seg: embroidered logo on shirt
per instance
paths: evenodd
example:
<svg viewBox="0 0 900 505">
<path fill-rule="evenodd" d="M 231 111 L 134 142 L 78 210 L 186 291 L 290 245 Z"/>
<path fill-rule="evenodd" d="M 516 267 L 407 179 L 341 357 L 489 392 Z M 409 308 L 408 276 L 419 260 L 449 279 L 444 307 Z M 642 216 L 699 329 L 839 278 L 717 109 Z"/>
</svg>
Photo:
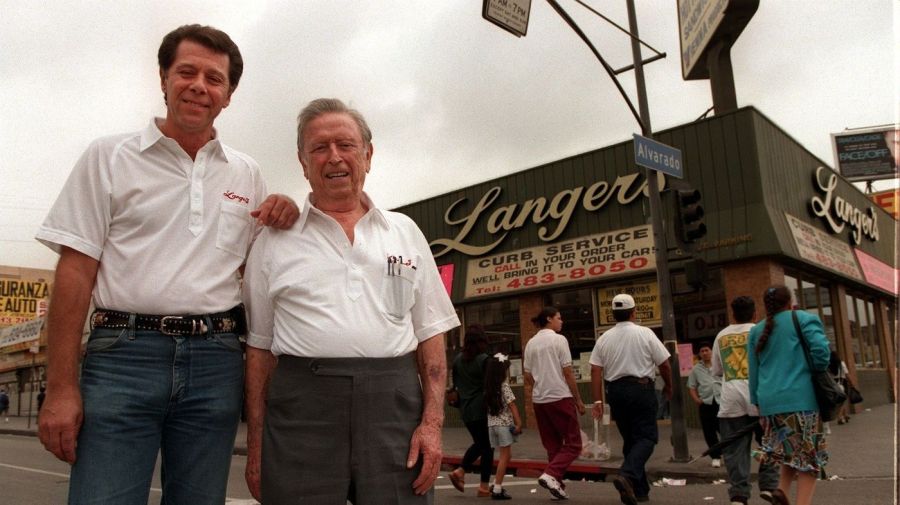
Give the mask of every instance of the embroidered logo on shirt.
<svg viewBox="0 0 900 505">
<path fill-rule="evenodd" d="M 250 202 L 248 197 L 238 195 L 232 191 L 227 191 L 222 195 L 231 200 L 237 200 L 240 202 L 247 204 Z"/>
</svg>

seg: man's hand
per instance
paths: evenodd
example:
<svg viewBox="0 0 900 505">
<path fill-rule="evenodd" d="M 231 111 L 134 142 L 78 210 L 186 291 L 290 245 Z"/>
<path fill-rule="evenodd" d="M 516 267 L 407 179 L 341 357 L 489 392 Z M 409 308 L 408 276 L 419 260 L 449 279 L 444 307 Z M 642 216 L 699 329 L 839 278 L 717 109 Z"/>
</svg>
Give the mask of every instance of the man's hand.
<svg viewBox="0 0 900 505">
<path fill-rule="evenodd" d="M 595 419 L 602 419 L 603 415 L 604 408 L 603 407 L 603 403 L 598 401 L 593 403 L 592 410 L 592 417 Z"/>
<path fill-rule="evenodd" d="M 424 495 L 434 484 L 439 472 L 442 458 L 441 427 L 423 423 L 418 426 L 412 436 L 407 462 L 407 468 L 413 468 L 421 455 L 422 461 L 422 469 L 413 484 L 414 492 L 418 495 Z"/>
<path fill-rule="evenodd" d="M 77 386 L 73 388 L 61 390 L 48 389 L 45 401 L 39 416 L 39 438 L 44 447 L 59 459 L 71 464 L 76 461 L 76 450 L 78 434 L 83 423 L 83 408 L 81 395 Z"/>
<path fill-rule="evenodd" d="M 246 483 L 250 492 L 254 499 L 260 502 L 262 501 L 261 496 L 261 448 L 257 447 L 254 451 L 248 447 L 247 460 L 246 459 L 245 477 Z"/>
<path fill-rule="evenodd" d="M 580 415 L 584 415 L 586 411 L 586 408 L 584 404 L 580 399 L 576 399 L 576 408 L 579 414 Z"/>
<path fill-rule="evenodd" d="M 290 198 L 284 195 L 278 194 L 271 194 L 263 201 L 257 209 L 251 211 L 250 215 L 255 218 L 260 225 L 273 227 L 279 229 L 289 229 L 294 223 L 300 215 L 300 210 L 294 201 Z"/>
</svg>

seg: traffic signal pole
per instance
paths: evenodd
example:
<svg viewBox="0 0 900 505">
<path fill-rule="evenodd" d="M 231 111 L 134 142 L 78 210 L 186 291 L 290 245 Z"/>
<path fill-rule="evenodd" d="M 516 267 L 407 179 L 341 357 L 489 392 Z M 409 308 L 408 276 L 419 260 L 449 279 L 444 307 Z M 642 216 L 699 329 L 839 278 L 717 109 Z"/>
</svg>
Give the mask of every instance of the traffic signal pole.
<svg viewBox="0 0 900 505">
<path fill-rule="evenodd" d="M 691 459 L 688 450 L 684 418 L 683 401 L 684 394 L 681 385 L 679 360 L 674 315 L 674 304 L 671 287 L 668 260 L 668 244 L 662 217 L 662 207 L 656 170 L 645 168 L 644 171 L 648 186 L 651 219 L 656 253 L 657 278 L 662 314 L 662 326 L 664 343 L 670 354 L 672 394 L 670 405 L 673 453 L 672 462 L 686 462 Z M 626 0 L 637 90 L 642 136 L 653 139 L 643 68 L 643 60 L 641 52 L 634 0 Z"/>
</svg>

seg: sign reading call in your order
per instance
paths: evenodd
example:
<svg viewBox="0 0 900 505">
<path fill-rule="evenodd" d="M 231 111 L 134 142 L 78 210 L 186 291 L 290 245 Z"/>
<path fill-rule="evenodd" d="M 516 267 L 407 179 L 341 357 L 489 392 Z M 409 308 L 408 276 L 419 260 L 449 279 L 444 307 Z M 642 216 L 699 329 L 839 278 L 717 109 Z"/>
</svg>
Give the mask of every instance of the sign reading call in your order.
<svg viewBox="0 0 900 505">
<path fill-rule="evenodd" d="M 622 276 L 638 272 L 655 270 L 656 264 L 651 226 L 646 225 L 616 231 L 586 236 L 560 242 L 468 260 L 465 293 L 466 298 L 507 293 L 555 285 Z"/>
</svg>

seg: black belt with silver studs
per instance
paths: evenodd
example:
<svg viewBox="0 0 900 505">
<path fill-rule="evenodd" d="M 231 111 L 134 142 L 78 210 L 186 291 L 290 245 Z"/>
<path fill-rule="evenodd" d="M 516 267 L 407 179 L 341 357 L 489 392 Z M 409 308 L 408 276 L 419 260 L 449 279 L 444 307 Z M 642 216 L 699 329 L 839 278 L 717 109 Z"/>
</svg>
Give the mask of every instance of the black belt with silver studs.
<svg viewBox="0 0 900 505">
<path fill-rule="evenodd" d="M 134 316 L 133 329 L 139 330 L 157 331 L 166 335 L 176 336 L 231 333 L 244 334 L 246 330 L 245 315 L 243 305 L 239 305 L 228 311 L 219 313 L 198 315 L 158 315 L 140 314 L 104 309 L 96 309 L 91 317 L 91 328 L 123 329 L 132 327 L 132 316 Z"/>
</svg>

